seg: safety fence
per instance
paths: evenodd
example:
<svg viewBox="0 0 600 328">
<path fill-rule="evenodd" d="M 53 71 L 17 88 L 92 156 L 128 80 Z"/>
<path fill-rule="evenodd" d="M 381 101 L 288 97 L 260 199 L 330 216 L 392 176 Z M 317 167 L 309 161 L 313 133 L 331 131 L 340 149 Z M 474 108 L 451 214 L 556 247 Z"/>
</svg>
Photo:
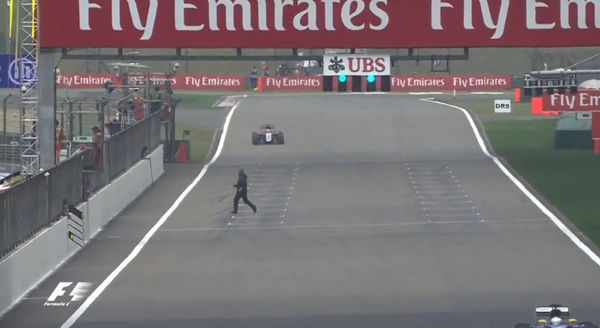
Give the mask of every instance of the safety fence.
<svg viewBox="0 0 600 328">
<path fill-rule="evenodd" d="M 162 142 L 161 133 L 161 128 L 163 121 L 159 112 L 113 135 L 103 143 L 101 159 L 95 157 L 94 151 L 90 152 L 84 168 L 84 192 L 88 195 L 98 190 L 120 175 L 154 149 Z"/>
<path fill-rule="evenodd" d="M 151 150 L 155 148 L 161 141 L 161 119 L 160 115 L 152 115 L 147 119 L 143 120 L 111 137 L 104 144 L 105 149 L 107 169 L 110 179 L 114 179 L 146 155 Z"/>
<path fill-rule="evenodd" d="M 19 142 L 13 142 L 9 144 L 4 144 L 0 143 L 0 164 L 4 164 L 13 165 L 20 164 L 21 156 L 23 149 Z"/>
<path fill-rule="evenodd" d="M 0 195 L 0 256 L 11 250 L 40 230 L 56 220 L 62 213 L 63 205 L 65 201 L 71 204 L 77 204 L 83 199 L 82 188 L 82 172 L 84 160 L 86 153 L 81 153 L 42 174 L 33 177 L 13 187 Z"/>
<path fill-rule="evenodd" d="M 39 175 L 32 177 L 0 194 L 0 258 L 7 254 L 23 242 L 45 227 L 51 224 L 61 216 L 65 204 L 75 205 L 85 200 L 93 193 L 109 183 L 157 147 L 161 142 L 161 118 L 160 113 L 156 113 L 104 141 L 101 147 L 82 151 L 55 167 Z"/>
</svg>

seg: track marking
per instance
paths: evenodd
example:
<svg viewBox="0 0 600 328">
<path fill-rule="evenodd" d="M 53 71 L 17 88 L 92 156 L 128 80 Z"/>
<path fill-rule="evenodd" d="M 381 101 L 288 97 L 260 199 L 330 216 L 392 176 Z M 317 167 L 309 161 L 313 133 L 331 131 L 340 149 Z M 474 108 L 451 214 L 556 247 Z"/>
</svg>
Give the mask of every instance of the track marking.
<svg viewBox="0 0 600 328">
<path fill-rule="evenodd" d="M 469 207 L 447 207 L 433 208 L 429 208 L 423 207 L 422 210 L 427 211 L 460 211 L 475 210 L 476 208 L 475 206 L 471 206 Z"/>
<path fill-rule="evenodd" d="M 445 205 L 443 206 L 450 205 L 460 203 L 464 203 L 465 201 L 468 203 L 472 203 L 472 200 L 465 200 L 461 198 L 461 199 L 454 200 L 440 201 L 420 201 L 419 203 L 422 205 Z"/>
<path fill-rule="evenodd" d="M 417 190 L 424 190 L 422 191 L 431 190 L 450 190 L 450 189 L 454 190 L 463 187 L 460 185 L 454 184 L 442 185 L 438 184 L 434 185 L 425 185 L 413 183 L 413 188 Z"/>
<path fill-rule="evenodd" d="M 174 212 L 202 179 L 206 173 L 209 167 L 215 163 L 219 157 L 223 149 L 230 123 L 233 115 L 239 105 L 239 102 L 232 107 L 228 114 L 224 123 L 223 132 L 216 151 L 211 161 L 204 166 L 199 174 L 192 182 L 180 195 L 173 204 L 147 233 L 131 252 L 102 282 L 81 305 L 61 326 L 61 328 L 67 328 L 72 327 L 83 314 L 125 268 L 135 259 L 150 240 L 160 228 L 171 216 Z"/>
<path fill-rule="evenodd" d="M 479 145 L 483 153 L 495 163 L 500 169 L 517 188 L 537 207 L 578 247 L 593 261 L 600 267 L 600 257 L 582 241 L 551 211 L 531 192 L 526 188 L 524 184 L 511 173 L 497 157 L 492 155 L 488 150 L 482 137 L 470 113 L 465 109 L 461 107 L 430 99 L 421 99 L 421 101 L 432 103 L 460 110 L 464 114 L 467 119 Z"/>
<path fill-rule="evenodd" d="M 335 224 L 311 225 L 290 225 L 282 226 L 259 224 L 252 225 L 228 224 L 229 227 L 238 226 L 235 228 L 229 228 L 216 226 L 212 227 L 186 228 L 163 229 L 162 232 L 172 232 L 176 233 L 193 232 L 229 231 L 234 230 L 248 230 L 271 229 L 321 229 L 344 228 L 362 228 L 383 227 L 424 226 L 431 225 L 478 224 L 482 223 L 493 224 L 514 224 L 537 222 L 545 222 L 549 218 L 531 218 L 527 219 L 501 219 L 481 221 L 465 220 L 453 220 L 429 222 L 418 221 L 412 222 L 400 222 L 378 223 Z"/>
</svg>

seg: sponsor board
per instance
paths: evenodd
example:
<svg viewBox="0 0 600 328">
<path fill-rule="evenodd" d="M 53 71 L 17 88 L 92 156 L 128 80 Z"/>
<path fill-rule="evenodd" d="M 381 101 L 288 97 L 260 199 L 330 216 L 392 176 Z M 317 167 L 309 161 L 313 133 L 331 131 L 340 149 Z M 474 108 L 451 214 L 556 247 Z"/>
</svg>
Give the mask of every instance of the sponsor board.
<svg viewBox="0 0 600 328">
<path fill-rule="evenodd" d="M 177 79 L 175 75 L 170 77 L 163 73 L 135 73 L 130 73 L 127 77 L 127 84 L 133 86 L 144 87 L 149 85 L 151 86 L 160 85 L 164 85 L 169 78 L 172 86 L 175 86 L 177 83 Z"/>
<path fill-rule="evenodd" d="M 234 91 L 246 89 L 246 78 L 242 76 L 199 75 L 176 75 L 170 78 L 171 85 L 174 90 L 213 90 Z M 121 77 L 111 74 L 62 74 L 57 77 L 57 88 L 88 89 L 92 89 L 103 88 L 105 83 L 110 80 L 116 86 L 123 84 Z M 129 85 L 142 87 L 147 85 L 156 86 L 162 86 L 169 77 L 164 74 L 156 73 L 151 74 L 133 74 L 129 75 L 128 80 Z"/>
<path fill-rule="evenodd" d="M 246 90 L 246 76 L 233 76 L 211 75 L 178 75 L 175 78 L 177 83 L 173 84 L 173 89 L 190 90 L 222 90 L 231 91 Z"/>
<path fill-rule="evenodd" d="M 545 94 L 542 98 L 543 105 L 542 110 L 547 111 L 578 112 L 577 111 L 587 112 L 594 111 L 600 111 L 600 91 L 580 91 L 577 93 L 570 93 L 560 94 L 556 93 L 552 94 Z"/>
<path fill-rule="evenodd" d="M 21 84 L 21 76 L 27 81 L 33 81 L 37 80 L 37 71 L 35 62 L 29 58 L 23 57 L 21 62 L 15 58 L 15 56 L 11 54 L 7 54 L 3 55 L 0 55 L 0 88 L 19 88 Z"/>
<path fill-rule="evenodd" d="M 356 55 L 352 54 L 346 55 L 323 55 L 323 75 L 328 76 L 337 76 L 341 75 L 354 76 L 366 76 L 370 75 L 381 76 L 389 76 L 391 71 L 392 63 L 389 55 Z"/>
<path fill-rule="evenodd" d="M 440 48 L 463 47 L 516 47 L 597 46 L 600 29 L 600 13 L 598 0 L 418 0 L 234 0 L 180 0 L 170 1 L 148 0 L 63 0 L 59 1 L 40 1 L 40 44 L 45 48 L 79 47 L 114 48 Z"/>
<path fill-rule="evenodd" d="M 85 89 L 90 89 L 103 88 L 104 84 L 109 81 L 116 85 L 121 84 L 121 80 L 118 76 L 110 74 L 61 74 L 56 76 L 56 83 L 58 88 Z"/>
<path fill-rule="evenodd" d="M 600 112 L 593 112 L 592 115 L 592 138 L 595 140 L 600 140 Z"/>
<path fill-rule="evenodd" d="M 511 89 L 512 77 L 503 75 L 449 75 L 447 76 L 391 76 L 392 91 L 428 91 L 451 90 L 496 90 Z"/>
<path fill-rule="evenodd" d="M 282 77 L 263 77 L 265 76 L 259 78 L 258 86 L 261 91 L 323 91 L 323 78 L 320 76 L 304 76 Z"/>
<path fill-rule="evenodd" d="M 497 75 L 450 75 L 446 76 L 391 76 L 392 91 L 401 92 L 415 91 L 422 92 L 454 90 L 502 90 L 511 88 L 512 80 L 511 76 Z M 193 75 L 179 74 L 171 77 L 171 85 L 174 90 L 242 91 L 247 89 L 247 78 L 242 75 Z M 261 76 L 259 80 L 260 89 L 264 91 L 323 91 L 323 76 L 307 76 L 269 77 Z M 105 82 L 110 81 L 115 85 L 121 85 L 121 78 L 115 75 L 107 74 L 62 74 L 57 77 L 57 87 L 62 88 L 85 89 L 92 89 L 103 88 Z M 144 81 L 135 81 L 136 84 L 146 85 L 147 84 L 161 86 L 168 77 L 164 74 L 147 74 L 134 77 L 138 79 L 144 79 Z M 366 81 L 363 77 L 363 89 L 365 89 Z M 377 85 L 381 83 L 378 78 Z M 333 79 L 336 86 L 337 80 Z"/>
<path fill-rule="evenodd" d="M 10 63 L 14 60 L 14 56 L 13 55 L 3 54 L 4 55 L 0 55 L 0 88 L 14 88 L 14 87 L 10 81 L 9 76 L 10 72 L 9 69 Z"/>
</svg>

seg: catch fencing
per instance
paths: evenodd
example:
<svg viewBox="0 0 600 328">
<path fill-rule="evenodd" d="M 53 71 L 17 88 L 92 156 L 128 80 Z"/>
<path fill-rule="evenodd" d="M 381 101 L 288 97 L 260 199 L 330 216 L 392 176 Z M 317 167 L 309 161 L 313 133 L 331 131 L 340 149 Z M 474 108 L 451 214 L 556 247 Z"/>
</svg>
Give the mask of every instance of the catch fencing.
<svg viewBox="0 0 600 328">
<path fill-rule="evenodd" d="M 0 257 L 13 249 L 22 242 L 28 239 L 42 228 L 46 227 L 60 217 L 63 211 L 63 203 L 76 204 L 83 200 L 82 187 L 82 172 L 85 153 L 81 153 L 42 174 L 33 177 L 22 183 L 18 184 L 0 195 Z"/>
<path fill-rule="evenodd" d="M 141 159 L 145 157 L 149 152 L 161 143 L 161 116 L 155 114 L 118 133 L 113 136 L 104 143 L 106 158 L 105 164 L 107 165 L 106 169 L 110 180 L 115 178 Z"/>
<path fill-rule="evenodd" d="M 102 167 L 96 167 L 94 150 L 82 151 L 66 161 L 42 174 L 33 177 L 19 184 L 0 194 L 0 259 L 36 233 L 54 222 L 62 215 L 65 203 L 75 205 L 85 200 L 93 193 L 109 183 L 161 144 L 161 116 L 159 112 L 139 122 L 104 141 L 102 148 Z"/>
</svg>

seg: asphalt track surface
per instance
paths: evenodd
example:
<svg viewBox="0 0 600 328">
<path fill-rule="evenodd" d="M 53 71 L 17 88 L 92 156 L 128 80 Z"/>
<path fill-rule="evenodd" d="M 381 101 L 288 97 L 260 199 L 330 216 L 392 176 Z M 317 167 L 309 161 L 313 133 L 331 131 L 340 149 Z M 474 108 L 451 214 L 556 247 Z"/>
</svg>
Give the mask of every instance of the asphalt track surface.
<svg viewBox="0 0 600 328">
<path fill-rule="evenodd" d="M 82 328 L 245 327 L 512 327 L 516 322 L 533 321 L 533 306 L 559 302 L 569 306 L 580 319 L 600 321 L 600 268 L 576 246 L 483 154 L 462 111 L 404 97 L 354 95 L 350 96 L 323 96 L 249 97 L 244 100 L 233 115 L 221 156 L 135 259 L 114 280 L 72 327 Z M 43 307 L 43 303 L 59 281 L 87 281 L 99 284 L 128 254 L 201 168 L 177 167 L 134 204 L 95 241 L 54 274 L 0 322 L 0 327 L 59 327 L 81 303 L 61 308 Z M 260 207 L 255 215 L 243 204 L 237 217 L 229 215 L 237 169 L 244 168 L 250 177 L 249 198 Z M 285 132 L 286 146 L 251 146 L 249 133 L 263 123 L 273 123 Z"/>
</svg>

